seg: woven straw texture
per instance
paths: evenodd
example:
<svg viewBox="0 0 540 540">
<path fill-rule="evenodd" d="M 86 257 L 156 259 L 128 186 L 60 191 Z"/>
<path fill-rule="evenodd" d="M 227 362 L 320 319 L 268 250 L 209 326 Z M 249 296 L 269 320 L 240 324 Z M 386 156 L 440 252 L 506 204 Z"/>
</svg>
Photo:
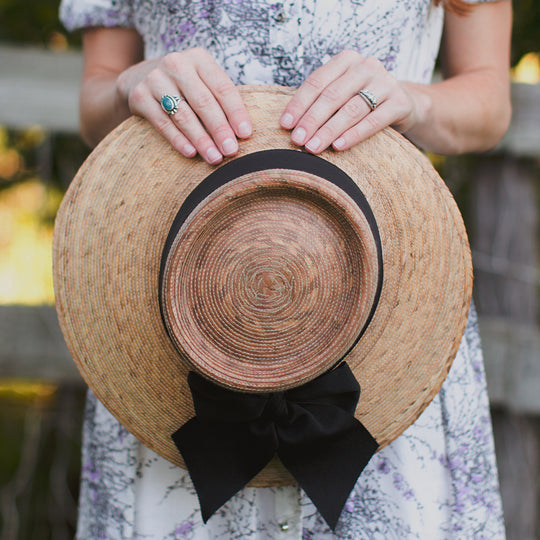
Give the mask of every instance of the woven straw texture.
<svg viewBox="0 0 540 540">
<path fill-rule="evenodd" d="M 169 435 L 194 415 L 186 378 L 190 367 L 184 355 L 179 354 L 165 330 L 160 316 L 158 282 L 161 253 L 173 219 L 182 203 L 197 184 L 215 169 L 199 159 L 187 159 L 174 152 L 147 122 L 132 117 L 109 135 L 87 159 L 67 192 L 57 218 L 54 242 L 54 281 L 59 320 L 70 351 L 88 385 L 116 418 L 143 443 L 176 465 L 185 466 Z M 400 135 L 388 129 L 345 153 L 327 151 L 321 156 L 346 172 L 362 190 L 377 220 L 383 246 L 384 282 L 378 308 L 367 330 L 346 359 L 362 387 L 357 415 L 382 448 L 393 440 L 417 418 L 439 390 L 458 348 L 466 323 L 472 285 L 470 253 L 462 219 L 450 193 L 426 157 Z M 365 276 L 366 289 L 355 290 L 353 281 L 339 287 L 334 305 L 344 302 L 349 310 L 340 322 L 345 329 L 349 318 L 361 324 L 372 289 L 374 266 L 368 262 L 372 248 L 360 218 L 336 220 L 334 211 L 323 210 L 321 222 L 338 241 L 346 241 L 366 253 L 341 260 L 343 249 L 321 275 L 345 277 L 347 264 Z M 240 155 L 275 148 L 292 148 L 289 133 L 280 129 L 277 121 L 292 92 L 286 88 L 252 86 L 241 89 L 254 125 L 254 136 L 240 144 Z M 244 275 L 271 305 L 287 303 L 287 275 L 278 268 L 260 263 Z M 295 483 L 277 459 L 272 461 L 251 483 L 254 487 Z M 299 196 L 303 183 L 283 173 L 293 186 L 286 191 L 296 213 L 302 199 L 308 200 L 306 212 L 318 212 L 320 195 Z M 178 270 L 191 258 L 183 250 L 176 251 L 170 266 L 171 291 L 179 288 Z M 205 283 L 196 271 L 186 293 L 194 298 Z M 265 178 L 242 178 L 244 193 Z M 294 344 L 295 332 L 306 332 L 302 324 L 291 323 L 289 335 Z M 232 304 L 247 305 L 247 300 L 236 300 L 215 318 L 226 322 L 226 315 Z M 222 258 L 220 242 L 214 242 L 210 260 Z M 317 312 L 316 298 L 305 300 L 305 312 Z M 334 209 L 344 205 L 345 213 L 355 211 L 334 196 Z M 347 349 L 353 330 L 335 350 Z M 195 243 L 195 254 L 206 254 L 203 242 Z M 178 331 L 180 346 L 186 350 L 185 331 Z M 269 200 L 252 204 L 263 207 L 278 204 Z M 346 288 L 361 307 L 347 301 Z M 321 369 L 320 363 L 305 376 L 310 378 Z M 218 215 L 226 206 L 216 197 Z M 230 207 L 226 219 L 238 218 Z M 171 317 L 177 321 L 182 318 L 171 308 Z M 223 231 L 221 240 L 234 243 Z M 212 215 L 195 219 L 212 220 Z M 308 225 L 311 235 L 317 227 Z M 324 322 L 324 313 L 315 318 Z M 212 271 L 225 276 L 219 268 Z"/>
<path fill-rule="evenodd" d="M 342 358 L 354 343 L 369 316 L 376 292 L 378 271 L 377 248 L 369 225 L 359 207 L 339 188 L 330 182 L 303 171 L 266 169 L 242 176 L 222 187 L 202 201 L 184 224 L 168 257 L 162 294 L 167 326 L 176 344 L 198 371 L 224 386 L 245 391 L 280 391 L 303 384 L 329 369 Z"/>
</svg>

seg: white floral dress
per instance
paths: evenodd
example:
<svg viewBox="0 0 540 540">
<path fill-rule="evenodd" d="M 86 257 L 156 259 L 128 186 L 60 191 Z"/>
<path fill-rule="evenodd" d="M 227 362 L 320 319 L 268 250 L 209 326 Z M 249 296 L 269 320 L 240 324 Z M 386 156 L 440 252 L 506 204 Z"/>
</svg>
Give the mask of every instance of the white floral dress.
<svg viewBox="0 0 540 540">
<path fill-rule="evenodd" d="M 334 533 L 328 527 L 306 495 L 297 487 L 267 488 L 244 488 L 203 525 L 196 495 L 188 474 L 147 449 L 125 430 L 90 393 L 84 423 L 82 475 L 78 533 L 79 540 L 154 539 L 371 539 L 496 539 L 505 538 L 483 364 L 474 308 L 457 356 L 442 389 L 418 420 L 399 438 L 372 458 L 350 495 Z M 259 83 L 297 86 L 316 68 L 343 49 L 355 49 L 365 56 L 376 56 L 398 79 L 429 83 L 439 46 L 444 12 L 426 0 L 89 0 L 62 0 L 61 17 L 68 30 L 91 26 L 126 26 L 136 28 L 144 38 L 146 55 L 149 59 L 169 52 L 197 46 L 206 48 L 237 84 Z"/>
</svg>

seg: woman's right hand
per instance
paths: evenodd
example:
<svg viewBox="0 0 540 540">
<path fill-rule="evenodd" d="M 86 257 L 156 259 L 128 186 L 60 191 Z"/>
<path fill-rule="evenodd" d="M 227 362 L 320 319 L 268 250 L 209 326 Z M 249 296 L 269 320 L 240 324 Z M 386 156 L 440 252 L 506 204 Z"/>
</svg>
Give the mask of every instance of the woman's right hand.
<svg viewBox="0 0 540 540">
<path fill-rule="evenodd" d="M 154 60 L 140 62 L 126 69 L 118 76 L 116 86 L 118 99 L 126 105 L 131 113 L 146 118 L 169 143 L 184 156 L 193 158 L 198 152 L 209 164 L 216 164 L 222 161 L 223 157 L 234 155 L 238 150 L 238 138 L 248 138 L 252 132 L 250 119 L 239 92 L 231 80 L 206 50 L 197 48 L 179 52 L 175 52 Z M 180 97 L 175 114 L 169 114 L 160 106 L 163 95 Z"/>
<path fill-rule="evenodd" d="M 252 129 L 250 119 L 239 92 L 230 79 L 207 51 L 198 48 L 173 53 L 151 60 L 143 61 L 143 39 L 135 29 L 94 27 L 83 31 L 84 65 L 81 90 L 81 135 L 91 146 L 95 146 L 101 139 L 121 122 L 132 114 L 143 116 L 166 138 L 175 149 L 188 158 L 199 153 L 208 163 L 217 164 L 226 156 L 234 155 L 238 149 L 238 138 L 250 137 Z M 179 102 L 175 114 L 169 115 L 160 107 L 163 95 L 182 96 L 185 100 Z"/>
</svg>

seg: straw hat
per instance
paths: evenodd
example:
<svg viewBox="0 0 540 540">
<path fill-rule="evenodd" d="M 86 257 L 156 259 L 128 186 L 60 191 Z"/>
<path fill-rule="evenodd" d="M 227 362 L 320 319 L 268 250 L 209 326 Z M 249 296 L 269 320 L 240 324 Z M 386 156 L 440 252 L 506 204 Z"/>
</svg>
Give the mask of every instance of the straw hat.
<svg viewBox="0 0 540 540">
<path fill-rule="evenodd" d="M 170 436 L 194 414 L 186 376 L 193 369 L 223 386 L 244 392 L 281 391 L 314 379 L 345 358 L 362 389 L 356 415 L 382 448 L 393 440 L 415 420 L 438 392 L 455 356 L 465 327 L 472 286 L 470 253 L 462 219 L 450 193 L 425 156 L 400 135 L 389 128 L 346 152 L 325 151 L 319 158 L 299 151 L 291 145 L 289 133 L 278 128 L 278 119 L 291 94 L 286 88 L 252 86 L 240 88 L 255 128 L 253 136 L 240 144 L 240 153 L 217 167 L 179 155 L 142 119 L 130 118 L 107 137 L 86 160 L 67 192 L 57 218 L 54 242 L 54 276 L 58 315 L 69 349 L 86 382 L 113 415 L 146 446 L 181 467 L 185 465 Z M 251 483 L 255 486 L 286 485 L 294 481 L 278 460 L 273 460 Z"/>
</svg>

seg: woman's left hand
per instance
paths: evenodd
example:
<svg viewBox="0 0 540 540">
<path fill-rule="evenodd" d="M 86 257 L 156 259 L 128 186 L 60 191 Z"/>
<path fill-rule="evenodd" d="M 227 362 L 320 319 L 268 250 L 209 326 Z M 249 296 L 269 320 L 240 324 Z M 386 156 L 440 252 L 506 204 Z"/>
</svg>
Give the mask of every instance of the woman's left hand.
<svg viewBox="0 0 540 540">
<path fill-rule="evenodd" d="M 354 51 L 347 50 L 338 54 L 311 74 L 298 89 L 285 109 L 280 121 L 281 126 L 286 129 L 292 129 L 292 142 L 299 146 L 304 146 L 311 153 L 318 154 L 331 145 L 335 150 L 345 150 L 368 138 L 386 127 L 391 126 L 401 132 L 407 131 L 422 119 L 429 105 L 422 94 L 414 95 L 406 84 L 398 82 L 384 67 L 380 61 L 374 58 L 367 58 Z M 367 97 L 362 97 L 359 91 L 367 91 Z"/>
</svg>

